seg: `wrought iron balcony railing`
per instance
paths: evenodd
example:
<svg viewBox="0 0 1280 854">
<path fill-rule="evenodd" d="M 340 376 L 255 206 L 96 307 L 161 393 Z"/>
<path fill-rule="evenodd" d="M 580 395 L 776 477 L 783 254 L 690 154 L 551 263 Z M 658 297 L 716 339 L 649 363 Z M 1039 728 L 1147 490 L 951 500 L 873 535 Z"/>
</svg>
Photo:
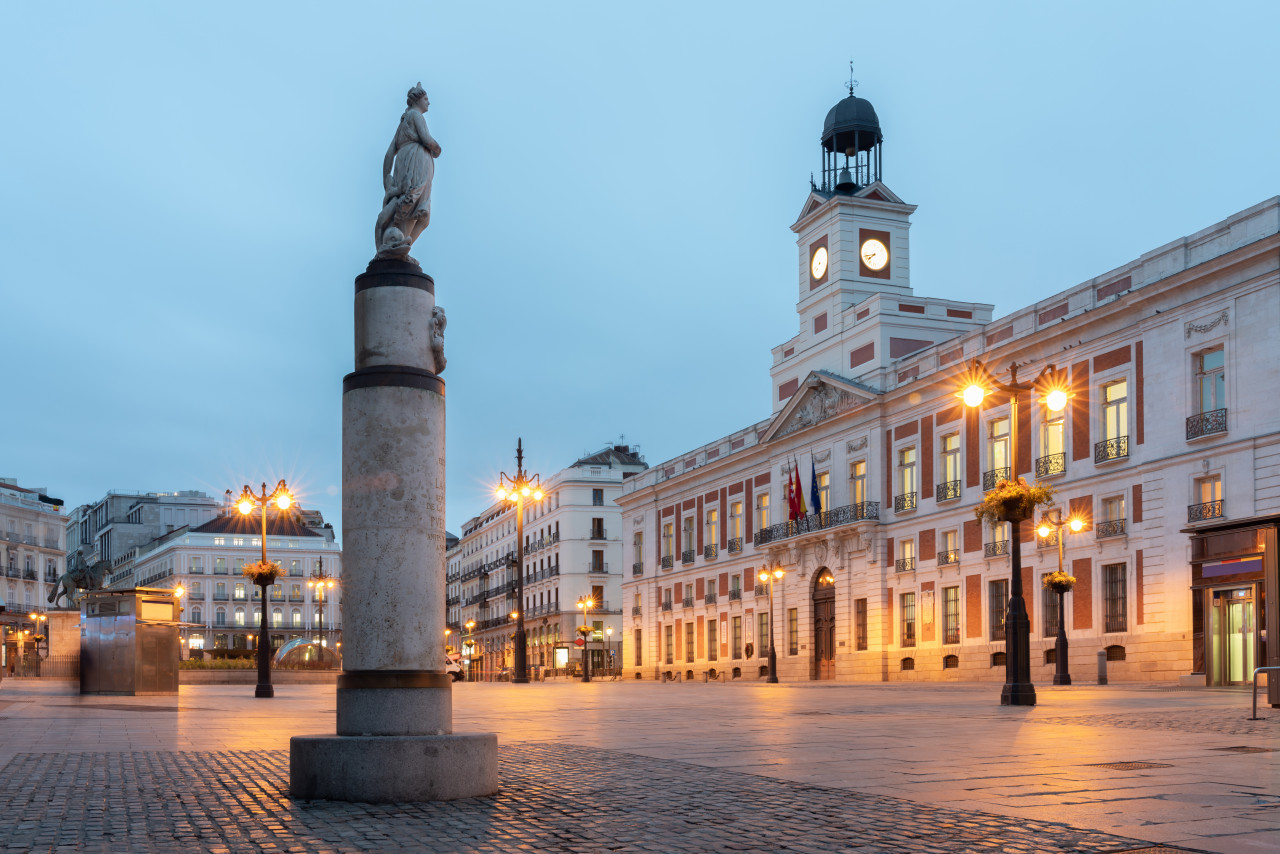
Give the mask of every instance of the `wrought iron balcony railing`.
<svg viewBox="0 0 1280 854">
<path fill-rule="evenodd" d="M 1186 418 L 1186 439 L 1191 440 L 1205 436 L 1227 432 L 1227 409 L 1223 408 L 1194 415 Z"/>
<path fill-rule="evenodd" d="M 704 546 L 703 554 L 704 559 L 714 559 L 718 553 L 718 547 L 714 544 L 708 544 Z"/>
<path fill-rule="evenodd" d="M 1098 522 L 1095 526 L 1096 539 L 1125 535 L 1128 520 L 1122 519 Z"/>
<path fill-rule="evenodd" d="M 717 594 L 714 592 L 709 592 L 704 595 L 704 604 L 715 604 L 717 601 Z"/>
<path fill-rule="evenodd" d="M 935 490 L 936 500 L 939 502 L 960 499 L 962 492 L 962 481 L 958 480 L 955 480 L 937 484 Z"/>
<path fill-rule="evenodd" d="M 737 554 L 742 552 L 743 548 L 743 538 L 737 537 L 738 538 L 733 538 L 728 541 L 728 550 L 730 554 Z"/>
<path fill-rule="evenodd" d="M 688 565 L 694 563 L 695 557 L 695 550 L 691 549 L 682 550 L 682 565 Z"/>
<path fill-rule="evenodd" d="M 1066 469 L 1066 457 L 1065 452 L 1042 456 L 1036 459 L 1035 468 L 1035 473 L 1037 478 L 1042 478 L 1065 473 Z"/>
<path fill-rule="evenodd" d="M 996 483 L 1000 480 L 1008 480 L 1010 476 L 1010 471 L 1009 467 L 1002 467 L 983 472 L 983 490 L 988 491 L 995 488 Z"/>
<path fill-rule="evenodd" d="M 661 604 L 661 610 L 665 612 L 672 611 L 673 605 L 671 601 L 663 601 Z"/>
<path fill-rule="evenodd" d="M 695 598 L 692 596 L 685 596 L 683 599 L 683 608 L 690 608 L 694 606 Z"/>
<path fill-rule="evenodd" d="M 588 564 L 589 572 L 594 573 L 608 573 L 608 563 L 591 561 Z"/>
<path fill-rule="evenodd" d="M 994 557 L 1009 554 L 1009 542 L 1008 539 L 984 544 L 984 552 L 986 558 Z"/>
<path fill-rule="evenodd" d="M 661 567 L 664 569 L 671 569 L 673 566 L 673 555 L 669 554 L 661 556 Z"/>
<path fill-rule="evenodd" d="M 762 584 L 758 584 L 754 589 L 754 595 L 757 597 L 768 597 L 768 585 Z"/>
<path fill-rule="evenodd" d="M 911 492 L 895 496 L 894 503 L 895 512 L 900 512 L 917 509 L 917 492 Z"/>
<path fill-rule="evenodd" d="M 938 566 L 946 566 L 958 564 L 960 559 L 960 549 L 951 549 L 937 552 L 937 562 Z"/>
<path fill-rule="evenodd" d="M 796 520 L 779 523 L 756 531 L 754 537 L 754 545 L 758 546 L 799 535 L 869 520 L 874 521 L 879 519 L 879 502 L 864 502 L 836 508 L 817 514 L 811 514 Z"/>
<path fill-rule="evenodd" d="M 1054 528 L 1047 536 L 1041 537 L 1037 534 L 1036 543 L 1037 541 L 1037 548 L 1041 549 L 1056 548 L 1058 544 L 1060 536 L 1060 531 Z"/>
<path fill-rule="evenodd" d="M 592 528 L 589 534 L 589 539 L 594 540 L 603 540 L 607 539 L 605 529 L 601 528 Z"/>
<path fill-rule="evenodd" d="M 1094 463 L 1100 463 L 1123 459 L 1128 457 L 1128 436 L 1122 436 L 1095 443 Z"/>
<path fill-rule="evenodd" d="M 1188 522 L 1191 523 L 1222 517 L 1224 513 L 1223 502 L 1220 498 L 1219 500 L 1191 505 L 1188 508 Z"/>
<path fill-rule="evenodd" d="M 633 605 L 632 610 L 632 616 L 640 616 L 642 613 L 642 607 L 638 605 Z"/>
<path fill-rule="evenodd" d="M 731 589 L 729 592 L 729 601 L 740 601 L 742 597 L 742 593 L 741 589 Z"/>
<path fill-rule="evenodd" d="M 914 557 L 908 558 L 900 558 L 895 561 L 895 568 L 897 572 L 901 572 L 914 571 L 916 567 L 916 561 Z"/>
<path fill-rule="evenodd" d="M 632 573 L 634 577 L 642 576 L 644 571 L 644 566 L 643 562 L 634 562 L 632 568 Z"/>
</svg>

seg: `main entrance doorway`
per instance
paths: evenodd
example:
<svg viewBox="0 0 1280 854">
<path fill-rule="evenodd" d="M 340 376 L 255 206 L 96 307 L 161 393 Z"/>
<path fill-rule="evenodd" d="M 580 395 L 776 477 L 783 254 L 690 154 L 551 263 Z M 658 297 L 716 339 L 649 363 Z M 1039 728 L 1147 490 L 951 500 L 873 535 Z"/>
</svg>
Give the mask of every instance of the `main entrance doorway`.
<svg viewBox="0 0 1280 854">
<path fill-rule="evenodd" d="M 835 630 L 835 591 L 834 578 L 829 569 L 823 568 L 816 572 L 812 594 L 814 637 L 813 648 L 813 663 L 811 678 L 818 680 L 834 680 Z"/>
<path fill-rule="evenodd" d="M 1244 587 L 1215 589 L 1211 591 L 1208 619 L 1208 684 L 1215 685 L 1250 684 L 1255 666 L 1256 634 L 1256 619 L 1254 587 Z"/>
</svg>

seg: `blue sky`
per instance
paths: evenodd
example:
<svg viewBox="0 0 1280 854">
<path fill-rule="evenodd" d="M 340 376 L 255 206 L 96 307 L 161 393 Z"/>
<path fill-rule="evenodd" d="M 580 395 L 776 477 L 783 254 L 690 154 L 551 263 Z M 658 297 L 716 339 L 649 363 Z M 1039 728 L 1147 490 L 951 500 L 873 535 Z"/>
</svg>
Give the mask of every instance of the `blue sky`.
<svg viewBox="0 0 1280 854">
<path fill-rule="evenodd" d="M 224 489 L 285 476 L 334 523 L 339 523 L 340 379 L 352 366 L 352 280 L 370 260 L 383 154 L 411 85 L 421 79 L 433 100 L 427 123 L 440 143 L 431 227 L 415 248 L 448 314 L 448 527 L 453 530 L 483 507 L 522 435 L 532 469 L 547 474 L 625 434 L 654 464 L 767 416 L 769 349 L 796 332 L 794 222 L 819 161 L 818 140 L 825 112 L 844 95 L 849 59 L 885 130 L 885 183 L 918 207 L 912 233 L 913 286 L 921 294 L 993 302 L 998 316 L 1084 280 L 1280 192 L 1274 51 L 1280 8 L 1276 3 L 857 3 L 779 4 L 19 4 L 0 5 L 0 79 L 6 132 L 0 134 L 0 309 L 4 333 L 5 403 L 0 421 L 0 471 L 79 505 L 114 489 Z"/>
</svg>

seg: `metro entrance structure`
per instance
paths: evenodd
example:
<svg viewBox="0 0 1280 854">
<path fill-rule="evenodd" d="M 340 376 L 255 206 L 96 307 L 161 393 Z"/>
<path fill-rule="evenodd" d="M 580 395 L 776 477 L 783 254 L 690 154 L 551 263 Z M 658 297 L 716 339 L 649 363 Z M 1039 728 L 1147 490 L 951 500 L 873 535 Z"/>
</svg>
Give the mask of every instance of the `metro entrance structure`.
<svg viewBox="0 0 1280 854">
<path fill-rule="evenodd" d="M 1207 685 L 1247 682 L 1252 665 L 1277 664 L 1280 626 L 1280 609 L 1260 609 L 1261 598 L 1280 596 L 1275 546 L 1280 507 L 1280 442 L 1273 405 L 1249 390 L 1276 387 L 1280 370 L 1266 343 L 1280 326 L 1280 198 L 1271 198 L 1162 247 L 1134 247 L 1134 260 L 1080 283 L 1059 282 L 1051 259 L 1028 275 L 1026 292 L 1038 300 L 998 316 L 979 294 L 958 295 L 946 277 L 915 282 L 911 268 L 911 218 L 917 207 L 896 194 L 883 159 L 886 137 L 873 104 L 851 92 L 828 112 L 819 139 L 820 167 L 793 213 L 797 277 L 791 283 L 745 282 L 765 310 L 778 310 L 792 292 L 798 332 L 771 349 L 770 410 L 762 420 L 709 442 L 693 436 L 687 450 L 625 481 L 618 504 L 637 563 L 624 583 L 623 670 L 633 680 L 715 673 L 764 680 L 770 639 L 775 641 L 780 680 L 1004 680 L 1012 555 L 1020 549 L 1032 682 L 1050 683 L 1056 668 L 1057 598 L 1041 581 L 1058 566 L 1057 531 L 1042 539 L 1025 523 L 1019 538 L 979 523 L 972 510 L 999 479 L 1018 476 L 1052 486 L 1063 514 L 1087 522 L 1063 544 L 1064 569 L 1078 580 L 1064 602 L 1071 672 L 1090 675 L 1103 652 L 1111 682 L 1158 680 Z M 958 398 L 964 367 L 977 359 L 998 376 L 1035 377 L 1054 364 L 1070 394 L 1065 410 L 1054 412 L 1039 393 L 1023 394 L 1013 421 L 1008 394 L 995 393 L 971 409 Z M 785 488 L 797 480 L 821 510 L 789 519 Z M 1001 263 L 1000 223 L 991 223 L 992 242 L 956 265 Z M 768 590 L 755 579 L 779 567 L 786 577 L 774 587 L 771 638 Z M 728 392 L 736 379 L 731 371 L 719 383 Z M 1078 236 L 1062 235 L 1064 254 Z"/>
</svg>

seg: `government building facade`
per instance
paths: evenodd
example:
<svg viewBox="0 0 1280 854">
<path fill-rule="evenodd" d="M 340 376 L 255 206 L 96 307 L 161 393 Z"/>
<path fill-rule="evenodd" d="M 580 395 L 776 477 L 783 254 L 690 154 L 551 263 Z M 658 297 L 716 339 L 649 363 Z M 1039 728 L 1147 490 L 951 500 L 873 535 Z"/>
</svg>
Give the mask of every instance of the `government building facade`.
<svg viewBox="0 0 1280 854">
<path fill-rule="evenodd" d="M 1270 392 L 1280 381 L 1272 343 L 1280 327 L 1280 198 L 1273 198 L 1000 318 L 988 304 L 918 294 L 911 283 L 910 223 L 915 207 L 893 194 L 880 172 L 881 130 L 872 105 L 851 94 L 828 113 L 822 136 L 822 181 L 812 184 L 796 222 L 798 334 L 773 349 L 770 417 L 630 477 L 620 486 L 621 526 L 631 560 L 623 586 L 623 669 L 627 678 L 763 678 L 772 639 L 780 679 L 868 681 L 1005 679 L 1005 623 L 1013 548 L 1021 550 L 1034 682 L 1049 682 L 1054 673 L 1058 602 L 1041 581 L 1061 564 L 1077 581 L 1064 604 L 1070 671 L 1090 681 L 1103 651 L 1110 681 L 1164 680 L 1213 685 L 1248 682 L 1253 667 L 1279 663 L 1277 608 L 1276 536 L 1280 512 L 1280 410 Z M 993 529 L 974 517 L 985 490 L 1009 474 L 1012 457 L 1018 474 L 1056 489 L 1056 507 L 1085 526 L 1040 538 L 1030 522 L 1013 543 L 1006 523 Z M 1010 382 L 1014 365 L 1018 381 L 1042 383 L 1020 397 L 1015 424 L 1008 394 L 993 393 L 971 409 L 957 395 L 969 378 Z M 810 513 L 789 519 L 786 485 L 798 476 Z M 1066 409 L 1054 413 L 1043 398 L 1051 380 L 1070 392 Z"/>
</svg>

